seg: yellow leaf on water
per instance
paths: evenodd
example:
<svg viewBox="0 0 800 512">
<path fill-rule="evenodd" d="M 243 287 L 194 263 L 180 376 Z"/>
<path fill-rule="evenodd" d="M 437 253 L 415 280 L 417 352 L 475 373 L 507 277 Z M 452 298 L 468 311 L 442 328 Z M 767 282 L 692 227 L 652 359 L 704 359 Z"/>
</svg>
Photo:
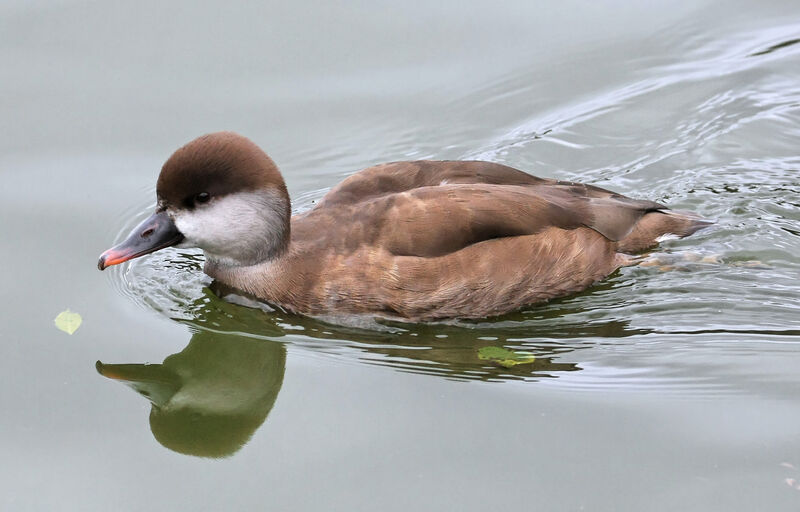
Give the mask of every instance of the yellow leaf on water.
<svg viewBox="0 0 800 512">
<path fill-rule="evenodd" d="M 479 349 L 478 354 L 479 359 L 493 362 L 507 368 L 511 368 L 518 365 L 525 364 L 530 364 L 535 362 L 535 355 L 529 352 L 517 351 L 510 350 L 502 347 L 487 346 Z"/>
<path fill-rule="evenodd" d="M 79 328 L 82 322 L 82 318 L 80 314 L 71 311 L 68 309 L 57 315 L 54 321 L 57 328 L 71 335 Z"/>
</svg>

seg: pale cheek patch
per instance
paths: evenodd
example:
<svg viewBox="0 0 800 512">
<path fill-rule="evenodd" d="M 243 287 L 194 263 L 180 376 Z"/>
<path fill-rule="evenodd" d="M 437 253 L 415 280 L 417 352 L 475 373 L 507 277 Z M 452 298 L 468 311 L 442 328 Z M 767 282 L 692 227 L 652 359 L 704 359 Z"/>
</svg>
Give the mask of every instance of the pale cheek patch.
<svg viewBox="0 0 800 512">
<path fill-rule="evenodd" d="M 263 220 L 260 215 L 245 202 L 236 200 L 235 196 L 228 198 L 224 198 L 214 203 L 204 207 L 199 207 L 192 211 L 185 211 L 175 216 L 175 224 L 188 240 L 192 242 L 197 246 L 213 253 L 230 253 L 234 254 L 248 251 L 247 247 L 255 239 L 261 238 L 263 231 Z"/>
<path fill-rule="evenodd" d="M 176 214 L 174 218 L 175 225 L 184 236 L 187 242 L 199 247 L 205 247 L 209 245 L 213 239 L 224 238 L 225 232 L 220 219 L 214 219 L 213 216 L 208 214 L 210 208 L 203 212 L 194 211 L 192 212 L 187 211 Z"/>
<path fill-rule="evenodd" d="M 192 210 L 180 210 L 172 213 L 177 227 L 185 237 L 186 245 L 200 247 L 214 258 L 238 262 L 251 261 L 258 258 L 260 254 L 268 254 L 275 244 L 280 243 L 284 228 L 283 210 L 276 195 L 268 192 L 236 193 L 217 199 L 204 206 L 200 206 Z"/>
</svg>

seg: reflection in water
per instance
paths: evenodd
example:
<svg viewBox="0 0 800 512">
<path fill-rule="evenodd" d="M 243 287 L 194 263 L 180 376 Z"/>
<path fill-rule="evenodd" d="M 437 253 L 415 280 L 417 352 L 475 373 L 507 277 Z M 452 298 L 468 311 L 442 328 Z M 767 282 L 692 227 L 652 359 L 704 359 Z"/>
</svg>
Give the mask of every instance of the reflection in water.
<svg viewBox="0 0 800 512">
<path fill-rule="evenodd" d="M 103 376 L 124 382 L 151 401 L 150 426 L 154 436 L 163 446 L 180 453 L 209 457 L 224 457 L 234 453 L 247 442 L 258 427 L 263 423 L 274 404 L 283 381 L 285 365 L 285 348 L 279 343 L 245 338 L 236 335 L 197 331 L 185 349 L 166 358 L 162 364 L 104 364 L 98 360 L 96 368 Z"/>
<path fill-rule="evenodd" d="M 489 323 L 421 325 L 391 324 L 375 330 L 335 325 L 305 317 L 287 314 L 230 294 L 214 283 L 216 293 L 228 299 L 224 301 L 205 287 L 201 297 L 185 304 L 179 320 L 189 325 L 193 333 L 189 344 L 179 353 L 168 356 L 161 364 L 108 364 L 97 361 L 96 368 L 101 375 L 125 383 L 151 402 L 150 426 L 154 436 L 164 446 L 179 453 L 208 457 L 225 457 L 236 453 L 266 419 L 275 402 L 283 381 L 286 353 L 285 345 L 274 340 L 284 336 L 293 346 L 336 357 L 383 365 L 410 372 L 437 375 L 456 380 L 536 380 L 582 369 L 577 363 L 558 360 L 563 355 L 581 349 L 582 345 L 563 341 L 571 338 L 592 336 L 617 337 L 639 333 L 616 321 L 568 325 L 554 320 L 562 313 L 556 305 L 533 321 L 523 312 Z M 536 358 L 510 368 L 479 356 L 484 347 L 506 347 L 532 353 Z M 260 307 L 243 307 L 242 303 Z"/>
</svg>

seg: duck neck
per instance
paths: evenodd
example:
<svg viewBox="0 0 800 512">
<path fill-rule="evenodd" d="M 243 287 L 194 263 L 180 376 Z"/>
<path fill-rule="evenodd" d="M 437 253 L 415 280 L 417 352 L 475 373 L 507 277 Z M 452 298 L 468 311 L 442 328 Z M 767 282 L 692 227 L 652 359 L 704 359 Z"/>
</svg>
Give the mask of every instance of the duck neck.
<svg viewBox="0 0 800 512">
<path fill-rule="evenodd" d="M 212 259 L 207 259 L 204 268 L 204 272 L 211 277 L 227 285 L 251 294 L 263 299 L 274 300 L 280 295 L 281 268 L 285 258 L 285 252 L 273 258 L 250 265 L 232 265 Z"/>
<path fill-rule="evenodd" d="M 279 303 L 283 294 L 288 273 L 287 263 L 291 250 L 290 221 L 287 217 L 285 224 L 278 234 L 273 231 L 270 246 L 260 253 L 264 256 L 254 261 L 238 261 L 225 258 L 219 258 L 212 254 L 205 252 L 206 260 L 204 267 L 204 272 L 211 277 L 225 284 L 271 302 Z"/>
</svg>

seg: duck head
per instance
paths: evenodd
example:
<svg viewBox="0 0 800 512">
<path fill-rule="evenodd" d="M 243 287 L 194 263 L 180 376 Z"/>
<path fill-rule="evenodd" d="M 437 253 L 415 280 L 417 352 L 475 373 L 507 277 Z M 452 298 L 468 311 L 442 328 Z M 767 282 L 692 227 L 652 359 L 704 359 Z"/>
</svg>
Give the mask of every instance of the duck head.
<svg viewBox="0 0 800 512">
<path fill-rule="evenodd" d="M 123 242 L 104 252 L 97 263 L 100 270 L 170 246 L 198 247 L 204 250 L 207 260 L 217 265 L 238 266 L 253 265 L 276 257 L 286 249 L 289 240 L 290 220 L 290 203 L 285 183 L 274 162 L 253 141 L 232 132 L 220 132 L 199 137 L 177 150 L 164 164 L 157 182 L 157 203 L 154 213 L 135 228 Z"/>
</svg>

